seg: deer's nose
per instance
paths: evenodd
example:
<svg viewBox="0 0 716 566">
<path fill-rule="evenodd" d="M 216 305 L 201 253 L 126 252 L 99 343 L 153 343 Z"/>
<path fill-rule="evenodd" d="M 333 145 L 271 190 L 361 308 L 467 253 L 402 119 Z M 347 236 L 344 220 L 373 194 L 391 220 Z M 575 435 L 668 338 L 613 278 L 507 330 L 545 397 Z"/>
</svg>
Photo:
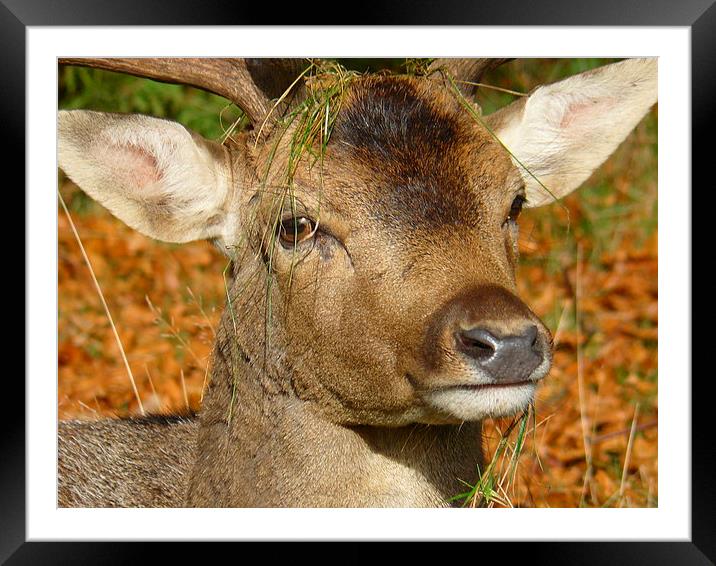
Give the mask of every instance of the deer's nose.
<svg viewBox="0 0 716 566">
<path fill-rule="evenodd" d="M 537 340 L 538 330 L 535 325 L 530 325 L 519 334 L 500 336 L 495 332 L 483 327 L 476 327 L 465 330 L 461 329 L 456 332 L 456 342 L 458 350 L 475 364 L 489 377 L 497 383 L 513 383 L 527 380 L 535 369 L 543 362 L 544 354 Z"/>
</svg>

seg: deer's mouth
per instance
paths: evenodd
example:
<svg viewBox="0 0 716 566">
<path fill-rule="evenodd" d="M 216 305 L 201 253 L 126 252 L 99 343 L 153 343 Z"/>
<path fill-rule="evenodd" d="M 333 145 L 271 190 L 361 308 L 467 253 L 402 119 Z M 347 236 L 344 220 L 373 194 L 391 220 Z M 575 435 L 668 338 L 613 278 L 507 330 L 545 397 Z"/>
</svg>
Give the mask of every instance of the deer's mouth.
<svg viewBox="0 0 716 566">
<path fill-rule="evenodd" d="M 434 391 L 451 390 L 471 390 L 475 391 L 495 389 L 493 390 L 517 388 L 527 385 L 534 385 L 537 383 L 532 380 L 520 380 L 520 381 L 496 383 L 492 383 L 478 384 L 472 383 L 451 385 L 435 388 Z"/>
<path fill-rule="evenodd" d="M 475 384 L 475 383 L 447 385 L 426 389 L 420 391 L 421 398 L 430 409 L 447 418 L 462 421 L 477 421 L 485 418 L 510 416 L 518 413 L 526 408 L 533 400 L 537 382 L 530 380 L 507 383 L 487 384 Z"/>
</svg>

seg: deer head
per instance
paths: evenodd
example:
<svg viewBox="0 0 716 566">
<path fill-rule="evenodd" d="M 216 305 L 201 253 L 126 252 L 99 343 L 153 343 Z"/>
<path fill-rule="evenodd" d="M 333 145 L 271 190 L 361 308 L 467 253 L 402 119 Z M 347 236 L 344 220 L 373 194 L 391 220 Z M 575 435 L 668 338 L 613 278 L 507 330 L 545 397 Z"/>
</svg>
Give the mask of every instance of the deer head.
<svg viewBox="0 0 716 566">
<path fill-rule="evenodd" d="M 499 60 L 436 60 L 419 76 L 353 75 L 335 67 L 327 71 L 301 60 L 155 59 L 61 60 L 201 87 L 229 98 L 243 109 L 253 127 L 222 144 L 203 139 L 177 123 L 144 116 L 63 110 L 59 116 L 59 164 L 72 180 L 124 222 L 148 236 L 173 243 L 209 238 L 233 260 L 233 270 L 222 332 L 247 361 L 262 367 L 263 390 L 296 397 L 333 424 L 387 425 L 457 423 L 518 412 L 532 400 L 536 385 L 549 371 L 551 336 L 535 314 L 516 295 L 518 217 L 523 207 L 546 205 L 576 189 L 614 150 L 656 101 L 657 63 L 655 59 L 624 60 L 544 87 L 484 118 L 470 98 L 471 84 Z"/>
</svg>

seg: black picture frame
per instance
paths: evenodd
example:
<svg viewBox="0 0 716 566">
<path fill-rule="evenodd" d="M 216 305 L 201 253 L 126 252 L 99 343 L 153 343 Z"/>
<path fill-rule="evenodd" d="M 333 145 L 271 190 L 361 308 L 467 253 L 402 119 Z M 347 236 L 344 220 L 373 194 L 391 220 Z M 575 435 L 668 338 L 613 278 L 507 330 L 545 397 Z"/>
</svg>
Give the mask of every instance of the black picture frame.
<svg viewBox="0 0 716 566">
<path fill-rule="evenodd" d="M 598 2 L 555 0 L 527 3 L 516 0 L 491 0 L 475 3 L 459 0 L 440 2 L 406 1 L 361 4 L 359 13 L 351 14 L 352 25 L 446 25 L 683 26 L 691 28 L 692 82 L 692 178 L 694 186 L 712 186 L 704 175 L 713 160 L 707 135 L 714 124 L 712 100 L 716 83 L 716 8 L 713 0 L 602 0 Z M 139 0 L 0 0 L 0 46 L 5 64 L 1 87 L 1 121 L 8 144 L 4 154 L 9 165 L 24 162 L 26 114 L 32 110 L 25 106 L 25 27 L 30 26 L 76 25 L 225 25 L 340 24 L 340 12 L 313 2 L 311 10 L 300 13 L 272 13 L 269 22 L 264 4 L 219 0 L 181 0 L 151 3 Z M 538 542 L 512 543 L 502 556 L 528 563 L 573 564 L 714 564 L 716 560 L 716 500 L 714 452 L 712 446 L 708 372 L 701 381 L 692 380 L 692 487 L 684 495 L 691 498 L 691 540 L 687 542 Z M 9 564 L 31 564 L 80 563 L 109 564 L 129 562 L 146 555 L 139 543 L 26 542 L 25 513 L 25 430 L 24 383 L 14 375 L 5 379 L 5 390 L 17 414 L 5 418 L 0 440 L 0 561 Z M 162 548 L 163 559 L 192 559 L 187 547 Z M 365 558 L 363 546 L 349 552 L 341 551 L 342 560 Z M 469 560 L 485 560 L 485 554 L 468 549 Z M 24 169 L 13 167 L 20 172 L 16 185 L 24 184 Z M 25 304 L 33 299 L 25 294 Z"/>
</svg>

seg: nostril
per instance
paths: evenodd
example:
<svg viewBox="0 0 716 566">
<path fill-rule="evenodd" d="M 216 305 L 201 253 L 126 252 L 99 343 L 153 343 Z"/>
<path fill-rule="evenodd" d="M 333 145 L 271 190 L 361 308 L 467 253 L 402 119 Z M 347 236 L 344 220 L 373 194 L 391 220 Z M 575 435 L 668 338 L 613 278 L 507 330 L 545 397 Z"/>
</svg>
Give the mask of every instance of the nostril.
<svg viewBox="0 0 716 566">
<path fill-rule="evenodd" d="M 475 328 L 468 330 L 462 330 L 457 333 L 457 339 L 462 349 L 468 353 L 471 357 L 480 358 L 489 358 L 496 352 L 498 345 L 498 339 L 485 329 L 479 328 Z"/>
</svg>

